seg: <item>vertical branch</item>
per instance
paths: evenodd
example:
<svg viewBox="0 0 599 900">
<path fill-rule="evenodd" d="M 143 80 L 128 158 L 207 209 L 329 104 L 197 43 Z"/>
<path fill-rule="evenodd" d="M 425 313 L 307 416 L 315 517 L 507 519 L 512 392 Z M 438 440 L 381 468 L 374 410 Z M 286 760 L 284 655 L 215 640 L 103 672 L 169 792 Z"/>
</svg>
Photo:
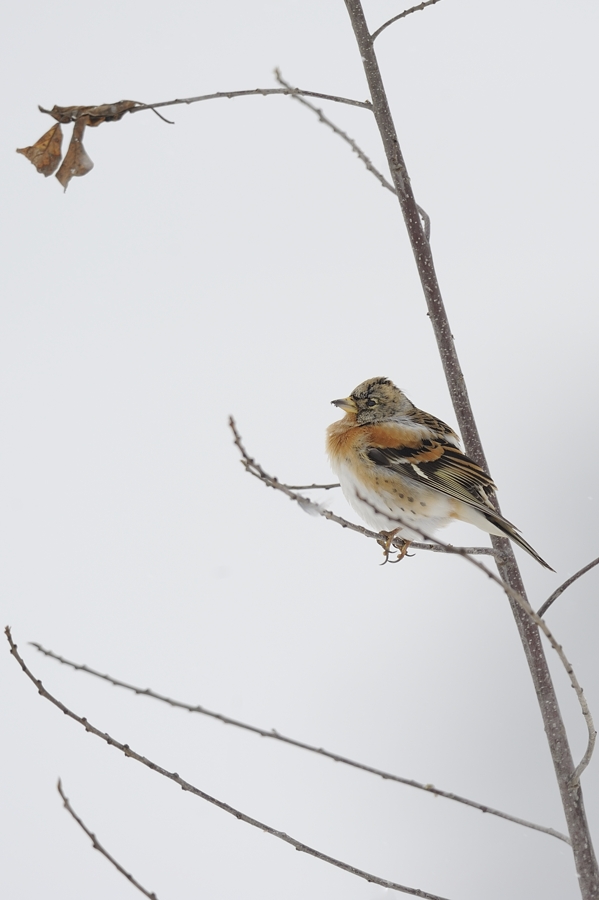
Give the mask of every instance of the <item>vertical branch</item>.
<svg viewBox="0 0 599 900">
<path fill-rule="evenodd" d="M 452 401 L 468 455 L 488 471 L 488 467 L 463 376 L 436 274 L 430 245 L 423 231 L 416 203 L 394 125 L 377 59 L 360 0 L 344 0 L 352 24 L 371 94 L 374 113 L 414 255 Z M 588 826 L 580 785 L 573 781 L 574 765 L 565 728 L 537 627 L 514 601 L 510 601 L 536 692 L 552 757 L 572 845 L 582 898 L 586 900 L 599 899 L 599 873 Z M 514 590 L 526 597 L 520 572 L 509 539 L 492 537 L 493 546 L 501 555 L 498 565 L 501 576 Z"/>
<path fill-rule="evenodd" d="M 465 380 L 458 359 L 450 326 L 441 295 L 430 245 L 424 233 L 410 181 L 400 147 L 373 45 L 359 0 L 345 0 L 355 33 L 371 94 L 374 114 L 377 123 L 417 266 L 453 404 L 466 447 L 476 463 L 488 469 L 477 428 L 472 412 Z"/>
</svg>

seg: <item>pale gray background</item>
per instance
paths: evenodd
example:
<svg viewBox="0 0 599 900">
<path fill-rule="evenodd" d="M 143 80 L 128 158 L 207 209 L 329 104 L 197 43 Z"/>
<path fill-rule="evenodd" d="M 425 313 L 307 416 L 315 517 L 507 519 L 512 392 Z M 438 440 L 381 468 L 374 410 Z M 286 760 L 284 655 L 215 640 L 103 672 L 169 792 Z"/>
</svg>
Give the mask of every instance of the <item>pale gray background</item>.
<svg viewBox="0 0 599 900">
<path fill-rule="evenodd" d="M 52 123 L 35 105 L 164 100 L 219 90 L 272 86 L 274 65 L 299 86 L 366 99 L 363 71 L 342 0 L 57 3 L 11 3 L 0 27 L 3 198 L 1 363 L 2 479 L 2 616 L 37 674 L 80 714 L 216 796 L 324 851 L 379 874 L 460 900 L 578 896 L 569 850 L 554 839 L 103 685 L 42 658 L 26 645 L 30 639 L 104 671 L 560 828 L 564 825 L 539 714 L 506 599 L 462 560 L 421 553 L 399 566 L 380 568 L 376 545 L 302 512 L 243 473 L 226 422 L 233 412 L 248 446 L 270 472 L 292 482 L 330 479 L 322 432 L 337 414 L 328 403 L 371 375 L 390 375 L 418 405 L 456 424 L 397 204 L 339 139 L 286 97 L 224 100 L 168 111 L 175 127 L 146 112 L 87 132 L 86 146 L 96 168 L 63 192 L 54 177 L 44 180 L 13 148 L 33 143 Z M 389 28 L 376 43 L 417 198 L 432 216 L 435 259 L 471 396 L 504 511 L 558 571 L 554 576 L 517 550 L 534 605 L 597 553 L 597 51 L 598 8 L 594 2 L 444 2 Z M 386 892 L 315 861 L 187 794 L 95 740 L 37 696 L 5 649 L 0 654 L 2 674 L 2 890 L 10 898 L 132 898 L 136 891 L 98 855 L 62 808 L 54 785 L 59 774 L 76 809 L 110 850 L 159 898 L 376 900 Z M 597 571 L 569 591 L 549 616 L 599 717 Z M 373 123 L 365 110 L 326 107 L 380 165 L 384 162 Z M 585 746 L 585 729 L 565 674 L 548 650 L 577 757 Z M 591 822 L 599 826 L 599 761 L 583 776 Z M 367 11 L 373 26 L 403 8 L 399 4 L 369 0 Z M 487 541 L 474 529 L 457 525 L 443 536 L 455 542 Z M 329 500 L 341 514 L 349 512 L 340 495 Z"/>
</svg>

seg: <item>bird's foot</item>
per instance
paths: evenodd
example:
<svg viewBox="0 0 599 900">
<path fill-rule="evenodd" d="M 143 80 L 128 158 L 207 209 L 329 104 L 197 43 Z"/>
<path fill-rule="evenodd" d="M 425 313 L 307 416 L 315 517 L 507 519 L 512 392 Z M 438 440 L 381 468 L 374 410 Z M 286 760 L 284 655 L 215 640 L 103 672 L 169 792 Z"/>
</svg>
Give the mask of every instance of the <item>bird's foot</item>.
<svg viewBox="0 0 599 900">
<path fill-rule="evenodd" d="M 383 536 L 376 542 L 383 548 L 384 554 L 384 560 L 381 565 L 388 563 L 399 563 L 407 554 L 411 541 L 403 539 L 397 536 L 400 529 L 396 529 L 390 532 L 384 531 L 379 532 Z M 391 553 L 397 550 L 397 557 L 394 559 L 391 558 Z"/>
</svg>

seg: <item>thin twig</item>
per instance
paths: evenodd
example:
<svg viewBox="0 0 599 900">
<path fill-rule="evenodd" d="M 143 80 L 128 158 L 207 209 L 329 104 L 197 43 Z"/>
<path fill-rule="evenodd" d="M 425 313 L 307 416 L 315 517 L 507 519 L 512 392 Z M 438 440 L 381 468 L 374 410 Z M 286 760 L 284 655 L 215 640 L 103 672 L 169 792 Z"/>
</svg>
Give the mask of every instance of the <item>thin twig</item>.
<svg viewBox="0 0 599 900">
<path fill-rule="evenodd" d="M 383 186 L 392 193 L 396 194 L 395 188 L 373 164 L 371 160 L 359 146 L 354 139 L 341 129 L 320 109 L 305 99 L 302 94 L 284 79 L 278 67 L 275 71 L 276 80 L 289 91 L 291 97 L 299 102 L 316 114 L 320 122 L 327 126 L 348 144 L 365 166 Z M 430 218 L 423 208 L 417 207 L 422 218 L 424 230 L 428 240 L 430 240 Z"/>
<path fill-rule="evenodd" d="M 286 88 L 259 88 L 234 91 L 220 92 L 147 104 L 138 103 L 134 106 L 123 111 L 122 115 L 136 113 L 148 110 L 152 110 L 169 124 L 175 124 L 170 120 L 166 119 L 157 112 L 157 108 L 179 105 L 189 105 L 204 101 L 216 99 L 231 99 L 243 96 L 260 96 L 287 95 L 292 92 Z M 331 101 L 372 111 L 372 105 L 370 101 L 360 101 L 349 98 L 295 88 L 292 93 Z M 39 110 L 43 113 L 54 117 L 53 111 L 39 106 Z"/>
<path fill-rule="evenodd" d="M 558 597 L 573 583 L 580 577 L 599 564 L 599 557 L 583 567 L 556 589 L 553 593 L 538 610 L 537 615 L 543 617 L 549 608 Z"/>
<path fill-rule="evenodd" d="M 351 137 L 324 114 L 322 110 L 317 107 L 304 98 L 300 92 L 290 84 L 284 80 L 278 67 L 275 71 L 275 77 L 278 83 L 285 87 L 291 98 L 296 100 L 314 112 L 322 123 L 328 126 L 331 130 L 345 141 L 364 164 L 365 166 L 386 189 L 395 194 L 395 188 L 387 178 L 375 167 L 370 159 Z"/>
<path fill-rule="evenodd" d="M 202 706 L 188 704 L 160 694 L 148 688 L 143 689 L 102 673 L 84 664 L 78 664 L 62 657 L 36 642 L 30 642 L 39 652 L 52 659 L 77 671 L 84 672 L 140 696 L 146 696 L 175 708 L 207 716 L 229 725 L 311 752 L 340 763 L 380 777 L 384 780 L 392 781 L 415 788 L 440 797 L 458 802 L 468 806 L 515 823 L 550 835 L 570 844 L 569 837 L 554 829 L 531 822 L 458 795 L 438 789 L 432 785 L 405 778 L 358 762 L 340 755 L 284 735 L 274 729 L 263 729 L 207 709 Z"/>
<path fill-rule="evenodd" d="M 275 477 L 268 475 L 261 466 L 247 452 L 243 444 L 234 419 L 230 415 L 229 424 L 234 436 L 234 442 L 242 457 L 241 462 L 247 472 L 261 481 L 267 486 L 280 491 L 297 503 L 305 511 L 313 515 L 319 515 L 346 528 L 371 539 L 380 540 L 386 536 L 353 523 L 339 516 L 308 498 L 296 493 L 291 487 L 281 482 Z M 480 555 L 494 555 L 493 549 L 488 547 L 455 547 L 449 544 L 431 542 L 426 543 L 412 542 L 411 548 L 435 552 Z"/>
<path fill-rule="evenodd" d="M 154 107 L 150 107 L 155 114 L 157 116 L 166 123 L 175 125 L 175 121 L 169 120 L 155 109 Z"/>
<path fill-rule="evenodd" d="M 72 808 L 68 799 L 63 792 L 61 780 L 59 779 L 57 785 L 57 789 L 63 801 L 64 806 L 71 816 L 92 841 L 93 848 L 99 851 L 122 875 L 142 893 L 151 900 L 158 900 L 156 893 L 148 891 L 129 873 L 109 854 L 99 842 L 96 837 L 86 826 Z"/>
<path fill-rule="evenodd" d="M 291 92 L 285 88 L 258 88 L 235 91 L 219 92 L 187 98 L 176 99 L 149 104 L 141 104 L 127 112 L 133 113 L 149 109 L 153 110 L 164 107 L 179 105 L 188 105 L 212 99 L 230 99 L 243 96 L 262 95 L 260 96 L 287 95 Z M 330 94 L 300 89 L 294 89 L 293 93 L 318 99 L 322 99 L 369 110 L 373 109 L 370 101 L 361 101 Z"/>
<path fill-rule="evenodd" d="M 138 753 L 127 744 L 118 741 L 92 724 L 84 717 L 80 717 L 46 690 L 41 681 L 33 675 L 18 652 L 17 644 L 13 641 L 10 627 L 6 626 L 5 631 L 11 653 L 18 663 L 24 673 L 36 687 L 39 694 L 70 718 L 82 726 L 87 731 L 119 750 L 127 757 L 135 760 L 155 772 L 179 785 L 183 790 L 201 798 L 238 819 L 275 837 L 291 845 L 296 849 L 372 883 L 394 890 L 429 900 L 447 900 L 447 898 L 381 878 L 321 852 L 274 828 L 209 795 L 181 777 L 175 772 L 170 772 L 151 760 Z"/>
<path fill-rule="evenodd" d="M 388 27 L 395 22 L 415 12 L 423 10 L 427 7 L 436 4 L 440 0 L 425 0 L 425 1 L 416 6 L 412 7 L 393 17 L 387 21 L 374 32 L 371 35 L 373 41 Z"/>
<path fill-rule="evenodd" d="M 573 786 L 579 784 L 581 774 L 588 765 L 592 756 L 596 740 L 597 733 L 594 728 L 593 720 L 582 688 L 579 683 L 572 666 L 565 654 L 562 647 L 553 636 L 546 623 L 534 610 L 526 598 L 506 581 L 488 569 L 480 562 L 469 555 L 460 548 L 453 548 L 457 553 L 486 574 L 493 581 L 502 588 L 508 597 L 517 603 L 535 625 L 542 630 L 552 647 L 556 652 L 568 676 L 577 696 L 588 731 L 588 739 L 586 751 L 571 776 Z M 426 532 L 412 524 L 407 522 L 396 516 L 391 517 L 387 512 L 383 513 L 365 497 L 356 492 L 358 499 L 367 505 L 377 514 L 383 514 L 398 526 L 407 526 L 424 538 L 431 539 Z M 437 539 L 440 546 L 445 546 L 443 542 Z"/>
<path fill-rule="evenodd" d="M 291 490 L 310 490 L 314 489 L 329 490 L 340 487 L 340 483 L 336 483 L 332 484 L 321 484 L 299 485 L 284 485 Z"/>
</svg>

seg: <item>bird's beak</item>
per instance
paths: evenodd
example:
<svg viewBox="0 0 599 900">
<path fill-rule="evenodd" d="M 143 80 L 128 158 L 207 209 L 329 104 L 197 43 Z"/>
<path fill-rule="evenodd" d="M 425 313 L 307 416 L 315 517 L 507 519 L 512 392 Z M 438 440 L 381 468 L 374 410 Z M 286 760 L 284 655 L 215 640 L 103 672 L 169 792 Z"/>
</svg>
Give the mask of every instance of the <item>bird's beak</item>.
<svg viewBox="0 0 599 900">
<path fill-rule="evenodd" d="M 334 400 L 330 402 L 337 407 L 348 413 L 357 413 L 357 406 L 354 400 L 350 397 L 347 398 Z"/>
</svg>

